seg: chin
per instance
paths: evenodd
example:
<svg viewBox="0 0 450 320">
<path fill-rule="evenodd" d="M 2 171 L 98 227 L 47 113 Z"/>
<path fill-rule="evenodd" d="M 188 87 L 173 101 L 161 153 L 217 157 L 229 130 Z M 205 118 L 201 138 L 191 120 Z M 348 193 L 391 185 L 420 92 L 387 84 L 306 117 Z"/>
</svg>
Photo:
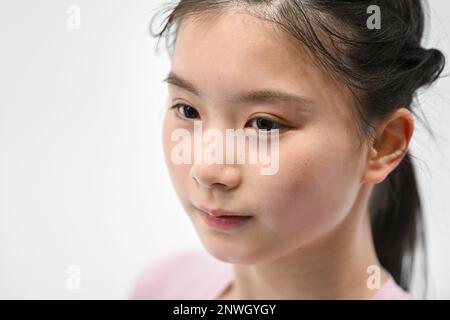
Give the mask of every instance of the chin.
<svg viewBox="0 0 450 320">
<path fill-rule="evenodd" d="M 216 241 L 208 241 L 209 239 L 202 240 L 202 241 L 205 248 L 211 255 L 217 259 L 227 263 L 246 265 L 256 264 L 259 260 L 260 255 L 254 251 L 244 247 L 242 244 L 220 243 Z"/>
</svg>

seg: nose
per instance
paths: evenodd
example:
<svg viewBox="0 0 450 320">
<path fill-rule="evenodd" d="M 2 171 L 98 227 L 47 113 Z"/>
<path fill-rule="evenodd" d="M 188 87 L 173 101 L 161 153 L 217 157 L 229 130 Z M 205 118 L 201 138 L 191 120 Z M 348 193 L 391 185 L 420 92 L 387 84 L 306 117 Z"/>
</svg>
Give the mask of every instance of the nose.
<svg viewBox="0 0 450 320">
<path fill-rule="evenodd" d="M 212 189 L 214 186 L 223 188 L 227 190 L 235 188 L 239 185 L 240 181 L 240 175 L 237 168 L 234 166 L 226 164 L 216 164 L 194 163 L 191 168 L 191 177 L 195 180 L 197 184 L 204 188 L 208 189 Z"/>
</svg>

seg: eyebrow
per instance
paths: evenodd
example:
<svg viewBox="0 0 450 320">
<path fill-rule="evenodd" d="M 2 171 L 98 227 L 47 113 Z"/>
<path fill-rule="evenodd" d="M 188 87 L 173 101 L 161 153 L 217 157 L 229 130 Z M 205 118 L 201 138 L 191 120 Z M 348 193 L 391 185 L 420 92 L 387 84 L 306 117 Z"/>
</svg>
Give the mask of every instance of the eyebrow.
<svg viewBox="0 0 450 320">
<path fill-rule="evenodd" d="M 267 89 L 262 90 L 253 90 L 237 95 L 233 96 L 228 99 L 228 103 L 232 104 L 249 105 L 260 103 L 261 104 L 282 104 L 294 106 L 301 108 L 307 111 L 306 106 L 312 104 L 312 101 L 303 97 L 293 94 L 277 90 Z M 201 97 L 202 95 L 199 89 L 189 81 L 179 76 L 175 73 L 172 70 L 163 81 L 167 83 L 189 92 L 197 97 Z"/>
</svg>

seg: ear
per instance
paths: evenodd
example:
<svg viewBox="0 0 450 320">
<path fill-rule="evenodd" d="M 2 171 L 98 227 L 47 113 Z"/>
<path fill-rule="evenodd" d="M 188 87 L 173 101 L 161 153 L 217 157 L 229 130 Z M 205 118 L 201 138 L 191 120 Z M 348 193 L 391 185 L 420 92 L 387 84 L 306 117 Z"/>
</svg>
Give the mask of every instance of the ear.
<svg viewBox="0 0 450 320">
<path fill-rule="evenodd" d="M 371 184 L 378 184 L 385 180 L 388 175 L 397 167 L 407 152 L 414 130 L 414 118 L 412 112 L 405 108 L 401 108 L 396 110 L 389 116 L 378 124 L 376 128 L 375 136 L 369 149 L 366 167 L 362 179 L 363 182 Z"/>
</svg>

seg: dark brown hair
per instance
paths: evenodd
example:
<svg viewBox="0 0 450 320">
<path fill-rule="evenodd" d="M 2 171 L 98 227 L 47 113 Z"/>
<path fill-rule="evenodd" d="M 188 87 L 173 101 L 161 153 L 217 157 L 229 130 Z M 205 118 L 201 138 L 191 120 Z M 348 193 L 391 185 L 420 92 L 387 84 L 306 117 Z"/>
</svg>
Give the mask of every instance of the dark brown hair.
<svg viewBox="0 0 450 320">
<path fill-rule="evenodd" d="M 420 0 L 372 0 L 368 1 L 346 0 L 181 0 L 162 8 L 163 12 L 170 12 L 161 31 L 151 34 L 159 39 L 165 36 L 167 49 L 172 54 L 178 28 L 183 18 L 207 14 L 220 14 L 224 9 L 241 8 L 250 14 L 274 24 L 308 48 L 319 64 L 340 81 L 351 91 L 355 102 L 355 121 L 360 144 L 371 142 L 374 137 L 374 123 L 385 118 L 398 108 L 405 107 L 417 116 L 413 108 L 416 103 L 417 89 L 431 85 L 441 74 L 445 65 L 445 58 L 440 50 L 423 48 L 421 44 L 424 31 L 424 16 L 423 5 Z M 427 283 L 426 250 L 422 209 L 412 156 L 408 150 L 404 150 L 405 154 L 401 162 L 384 181 L 374 186 L 369 205 L 372 231 L 376 253 L 381 263 L 405 290 L 409 290 L 415 253 L 420 248 L 424 256 L 424 282 Z M 372 29 L 367 27 L 368 9 L 372 4 L 379 7 L 381 15 L 381 29 Z M 426 123 L 425 127 L 433 135 Z"/>
</svg>

